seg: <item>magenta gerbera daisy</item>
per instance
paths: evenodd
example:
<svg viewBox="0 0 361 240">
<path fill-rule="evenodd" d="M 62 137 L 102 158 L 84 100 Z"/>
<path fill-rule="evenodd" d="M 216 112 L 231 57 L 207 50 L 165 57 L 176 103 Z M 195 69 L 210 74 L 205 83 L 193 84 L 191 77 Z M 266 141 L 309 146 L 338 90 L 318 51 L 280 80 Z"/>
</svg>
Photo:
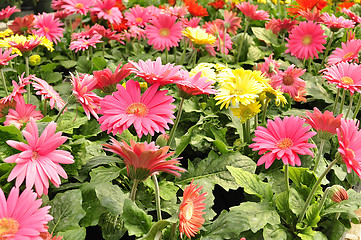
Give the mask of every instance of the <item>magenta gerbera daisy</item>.
<svg viewBox="0 0 361 240">
<path fill-rule="evenodd" d="M 304 126 L 305 120 L 301 118 L 293 116 L 283 118 L 283 120 L 277 116 L 274 121 L 268 120 L 266 127 L 259 126 L 255 132 L 255 138 L 253 138 L 254 143 L 249 146 L 255 151 L 259 150 L 259 154 L 265 154 L 258 160 L 257 165 L 261 165 L 265 163 L 265 168 L 269 168 L 276 158 L 282 160 L 284 164 L 289 164 L 293 166 L 302 164 L 298 155 L 309 155 L 314 156 L 310 148 L 314 148 L 317 146 L 308 142 L 308 139 L 316 135 L 316 132 L 309 131 L 312 126 Z"/>
<path fill-rule="evenodd" d="M 97 0 L 93 8 L 91 9 L 92 13 L 96 14 L 99 19 L 104 19 L 109 21 L 110 23 L 115 24 L 120 24 L 122 20 L 123 16 L 119 9 L 119 8 L 116 7 L 116 0 Z"/>
<path fill-rule="evenodd" d="M 341 16 L 340 17 L 336 17 L 334 14 L 330 15 L 327 13 L 323 13 L 321 17 L 322 23 L 323 23 L 329 28 L 333 31 L 335 32 L 342 28 L 354 28 L 355 24 L 352 20 L 350 20 L 346 19 Z"/>
<path fill-rule="evenodd" d="M 62 8 L 68 12 L 74 14 L 72 13 L 77 13 L 82 15 L 86 15 L 89 10 L 94 4 L 94 0 L 63 0 L 63 3 Z"/>
<path fill-rule="evenodd" d="M 340 63 L 326 68 L 323 72 L 323 77 L 329 81 L 331 83 L 336 84 L 336 87 L 338 88 L 349 89 L 351 96 L 355 91 L 360 92 L 361 90 L 361 66 L 353 63 L 342 62 Z"/>
<path fill-rule="evenodd" d="M 207 95 L 211 94 L 215 94 L 218 92 L 214 88 L 212 84 L 216 83 L 210 79 L 209 81 L 207 77 L 201 77 L 202 72 L 198 72 L 196 75 L 190 76 L 188 71 L 181 71 L 181 73 L 183 80 L 176 84 L 180 92 L 180 96 L 181 96 L 187 99 L 191 97 L 196 95 L 207 94 Z"/>
<path fill-rule="evenodd" d="M 42 205 L 42 199 L 36 199 L 37 197 L 35 193 L 30 189 L 26 189 L 20 194 L 19 188 L 12 188 L 7 199 L 2 189 L 0 187 L 0 239 L 9 240 L 39 240 L 41 233 L 47 233 L 47 228 L 45 227 L 53 218 L 49 213 L 50 206 L 41 207 Z"/>
<path fill-rule="evenodd" d="M 341 48 L 336 48 L 329 57 L 328 60 L 328 65 L 339 64 L 337 63 L 344 62 L 351 62 L 355 60 L 357 63 L 358 61 L 359 52 L 361 48 L 361 40 L 359 39 L 354 39 L 350 40 L 345 43 L 341 42 Z"/>
<path fill-rule="evenodd" d="M 20 12 L 20 9 L 16 9 L 18 8 L 15 6 L 12 7 L 8 6 L 4 9 L 1 9 L 0 12 L 0 21 L 6 22 L 8 21 L 10 16 L 14 13 L 16 12 Z"/>
<path fill-rule="evenodd" d="M 129 9 L 129 12 L 125 12 L 123 16 L 127 19 L 127 23 L 125 23 L 129 26 L 146 26 L 146 25 L 152 17 L 152 16 L 148 9 L 145 8 L 138 5 L 135 5 L 135 6 Z"/>
<path fill-rule="evenodd" d="M 62 150 L 55 150 L 67 140 L 67 137 L 61 136 L 63 132 L 56 132 L 57 123 L 50 122 L 39 137 L 38 127 L 37 124 L 32 117 L 22 133 L 27 141 L 27 143 L 10 140 L 6 141 L 7 144 L 22 152 L 4 159 L 4 162 L 11 163 L 16 163 L 8 178 L 8 182 L 16 178 L 15 186 L 18 187 L 22 184 L 26 177 L 26 188 L 32 188 L 35 184 L 35 189 L 39 197 L 43 194 L 47 195 L 49 186 L 49 179 L 57 188 L 61 183 L 60 176 L 66 179 L 67 175 L 63 168 L 59 164 L 70 164 L 74 162 L 73 157 L 69 152 Z"/>
<path fill-rule="evenodd" d="M 34 28 L 36 29 L 33 33 L 39 36 L 44 36 L 51 41 L 55 43 L 59 42 L 61 37 L 63 37 L 63 33 L 64 29 L 60 26 L 63 26 L 63 23 L 60 22 L 59 19 L 55 18 L 53 14 L 52 14 L 42 13 L 44 14 L 39 14 L 35 19 L 35 23 Z"/>
<path fill-rule="evenodd" d="M 166 96 L 167 90 L 158 91 L 159 84 L 155 84 L 151 86 L 141 95 L 139 82 L 130 79 L 126 84 L 126 88 L 119 84 L 117 86 L 118 91 L 112 94 L 114 96 L 108 95 L 102 100 L 99 113 L 104 115 L 97 119 L 101 125 L 100 127 L 103 131 L 107 130 L 107 134 L 111 132 L 115 135 L 116 133 L 120 134 L 127 129 L 133 124 L 139 138 L 140 136 L 149 134 L 154 135 L 154 132 L 160 132 L 165 133 L 165 129 L 169 129 L 168 123 L 173 123 L 172 118 L 175 118 L 172 110 L 176 107 L 171 104 L 174 100 L 172 96 Z"/>
<path fill-rule="evenodd" d="M 32 82 L 32 84 L 34 88 L 35 91 L 36 89 L 36 95 L 40 95 L 43 97 L 41 98 L 47 99 L 49 100 L 49 104 L 52 110 L 55 106 L 56 103 L 58 110 L 60 110 L 64 107 L 65 103 L 63 99 L 60 96 L 53 88 L 53 87 L 49 85 L 46 81 L 41 79 L 34 76 L 33 75 L 32 80 L 36 82 Z"/>
<path fill-rule="evenodd" d="M 90 46 L 96 48 L 96 43 L 100 43 L 102 42 L 101 40 L 102 36 L 98 34 L 94 34 L 91 38 L 88 39 L 84 38 L 78 38 L 78 39 L 71 42 L 69 48 L 71 50 L 75 50 L 75 52 L 79 52 L 77 51 L 81 50 L 83 51 L 89 48 Z"/>
<path fill-rule="evenodd" d="M 176 22 L 177 18 L 175 16 L 171 16 L 164 14 L 162 14 L 150 21 L 150 24 L 145 27 L 146 35 L 148 39 L 148 44 L 152 45 L 156 50 L 162 51 L 166 48 L 169 51 L 171 47 L 175 47 L 179 45 L 178 43 L 182 37 L 182 22 Z"/>
<path fill-rule="evenodd" d="M 318 52 L 322 52 L 321 51 L 326 48 L 322 45 L 326 43 L 327 37 L 319 24 L 312 22 L 300 22 L 298 26 L 296 26 L 292 29 L 288 40 L 287 38 L 288 43 L 286 45 L 287 48 L 286 53 L 290 53 L 294 56 L 300 59 L 318 58 Z"/>
<path fill-rule="evenodd" d="M 17 82 L 13 80 L 12 83 L 14 88 L 11 94 L 1 99 L 0 98 L 0 102 L 6 104 L 4 103 L 10 102 L 14 100 L 16 100 L 23 94 L 21 93 L 28 92 L 25 90 L 25 86 L 31 83 L 30 82 L 29 80 L 33 77 L 33 75 L 27 76 L 29 77 L 24 78 L 25 73 L 24 73 L 20 76 L 19 77 L 19 83 L 15 83 Z"/>
</svg>

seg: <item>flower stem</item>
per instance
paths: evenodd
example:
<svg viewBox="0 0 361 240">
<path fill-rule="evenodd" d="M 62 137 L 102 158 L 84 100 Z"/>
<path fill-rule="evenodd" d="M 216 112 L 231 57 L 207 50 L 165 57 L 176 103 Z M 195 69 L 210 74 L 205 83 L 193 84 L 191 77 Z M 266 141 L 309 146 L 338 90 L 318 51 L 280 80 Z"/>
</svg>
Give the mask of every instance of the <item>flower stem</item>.
<svg viewBox="0 0 361 240">
<path fill-rule="evenodd" d="M 359 97 L 356 107 L 354 114 L 352 118 L 355 119 L 356 118 L 361 106 L 361 94 L 359 94 Z"/>
<path fill-rule="evenodd" d="M 30 70 L 29 69 L 29 57 L 26 55 L 24 56 L 25 60 L 25 77 L 28 77 L 29 75 Z M 30 89 L 30 85 L 32 84 L 28 84 L 27 89 L 28 94 L 27 103 L 30 104 L 30 95 L 31 97 Z"/>
<path fill-rule="evenodd" d="M 324 192 L 323 196 L 319 204 L 318 211 L 319 212 L 321 211 L 326 199 L 327 199 L 327 198 L 329 191 L 330 187 L 327 187 L 325 191 Z"/>
<path fill-rule="evenodd" d="M 139 185 L 139 180 L 135 179 L 134 180 L 130 195 L 130 198 L 134 203 L 136 194 L 138 183 Z"/>
<path fill-rule="evenodd" d="M 263 108 L 262 112 L 263 110 L 262 115 L 262 124 L 265 124 L 266 122 L 266 116 L 267 106 L 269 102 L 269 100 L 266 100 L 264 104 Z"/>
<path fill-rule="evenodd" d="M 172 62 L 176 63 L 177 57 L 177 48 L 175 47 L 173 47 L 174 61 Z"/>
<path fill-rule="evenodd" d="M 148 132 L 147 139 L 147 143 L 150 143 L 152 140 L 152 135 L 149 133 Z"/>
<path fill-rule="evenodd" d="M 55 119 L 54 120 L 55 124 L 56 123 L 62 114 L 65 109 L 69 104 L 69 101 L 68 101 L 59 112 Z"/>
<path fill-rule="evenodd" d="M 340 109 L 339 114 L 341 114 L 343 109 L 343 107 L 345 100 L 346 91 L 344 88 L 343 91 L 341 99 Z"/>
<path fill-rule="evenodd" d="M 335 160 L 333 160 L 321 175 L 316 182 L 310 192 L 307 198 L 304 206 L 298 219 L 298 223 L 301 223 L 303 219 L 307 209 L 312 199 L 314 194 L 316 191 L 318 187 L 321 183 L 323 179 L 331 169 L 334 164 L 338 161 L 337 157 Z"/>
<path fill-rule="evenodd" d="M 289 199 L 289 193 L 290 189 L 289 180 L 289 164 L 285 164 L 285 170 L 284 174 L 285 178 L 286 188 L 287 199 Z"/>
<path fill-rule="evenodd" d="M 348 109 L 345 117 L 346 120 L 348 116 L 352 107 L 353 103 L 353 93 L 352 96 L 350 92 L 350 101 Z"/>
<path fill-rule="evenodd" d="M 319 147 L 317 156 L 316 157 L 315 163 L 313 171 L 316 172 L 321 158 L 322 158 L 323 154 L 323 150 L 325 142 L 325 139 L 321 139 L 320 147 Z"/>
<path fill-rule="evenodd" d="M 249 23 L 249 21 L 246 17 L 245 23 L 246 21 L 246 27 L 245 25 L 244 33 L 242 37 L 238 48 L 237 55 L 235 59 L 235 62 L 238 62 L 239 60 L 240 55 L 242 51 L 243 44 L 246 37 L 246 34 L 248 29 Z"/>
<path fill-rule="evenodd" d="M 258 115 L 257 113 L 254 117 L 254 129 L 256 130 L 258 126 Z"/>
<path fill-rule="evenodd" d="M 198 49 L 194 48 L 194 53 L 192 67 L 193 69 L 196 65 L 197 61 L 197 50 Z"/>
<path fill-rule="evenodd" d="M 225 55 L 226 57 L 226 43 L 225 45 L 226 41 L 226 35 L 227 29 L 228 28 L 224 27 L 223 38 L 223 46 L 222 46 L 220 42 L 220 47 L 223 47 L 223 53 L 225 59 L 226 59 Z"/>
<path fill-rule="evenodd" d="M 168 51 L 166 47 L 165 50 L 165 60 L 168 64 Z"/>
<path fill-rule="evenodd" d="M 47 104 L 48 100 L 46 97 L 44 100 L 43 111 L 43 115 L 46 116 L 47 114 Z"/>
<path fill-rule="evenodd" d="M 322 61 L 319 69 L 317 70 L 321 70 L 323 67 L 324 62 L 325 64 L 325 60 L 330 49 L 331 45 L 332 44 L 335 33 L 336 32 L 332 32 L 332 35 L 331 33 L 330 39 L 326 47 L 325 53 L 324 53 Z"/>
<path fill-rule="evenodd" d="M 337 93 L 334 101 L 334 105 L 332 111 L 334 115 L 335 113 L 336 108 L 338 101 L 338 100 L 340 93 L 340 88 L 337 88 Z"/>
<path fill-rule="evenodd" d="M 177 114 L 176 119 L 170 133 L 169 138 L 167 144 L 169 146 L 170 146 L 172 142 L 174 137 L 175 131 L 179 123 L 182 111 L 183 105 L 185 98 L 181 98 L 180 104 L 179 105 Z"/>
<path fill-rule="evenodd" d="M 159 186 L 156 175 L 154 174 L 152 174 L 152 179 L 154 183 L 155 187 L 155 200 L 156 204 L 157 216 L 158 221 L 161 220 L 162 220 L 161 212 L 160 199 L 160 195 Z"/>
<path fill-rule="evenodd" d="M 186 52 L 187 46 L 185 39 L 183 39 L 183 47 L 184 45 L 183 50 L 180 61 L 179 60 L 178 65 L 183 65 Z"/>
<path fill-rule="evenodd" d="M 5 91 L 5 92 L 8 97 L 9 94 L 7 88 L 5 77 L 2 67 L 1 69 L 0 67 L 1 77 L 2 78 Z"/>
<path fill-rule="evenodd" d="M 250 141 L 250 123 L 248 119 L 244 124 L 243 122 L 243 138 L 245 143 L 249 143 Z"/>
</svg>

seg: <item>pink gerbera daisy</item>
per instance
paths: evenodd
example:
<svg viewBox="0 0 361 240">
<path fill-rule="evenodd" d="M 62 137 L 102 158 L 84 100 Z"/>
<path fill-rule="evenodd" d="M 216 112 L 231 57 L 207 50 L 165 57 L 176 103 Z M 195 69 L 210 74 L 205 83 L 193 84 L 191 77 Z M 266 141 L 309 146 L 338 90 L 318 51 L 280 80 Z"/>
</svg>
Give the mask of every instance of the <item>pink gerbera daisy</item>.
<svg viewBox="0 0 361 240">
<path fill-rule="evenodd" d="M 0 21 L 5 22 L 7 22 L 12 14 L 16 12 L 20 12 L 20 10 L 15 6 L 12 7 L 8 6 L 4 9 L 1 9 L 0 14 Z"/>
<path fill-rule="evenodd" d="M 40 95 L 45 99 L 49 99 L 49 104 L 52 110 L 55 106 L 56 103 L 58 110 L 60 110 L 64 107 L 65 103 L 63 99 L 60 96 L 53 88 L 52 86 L 51 86 L 45 81 L 41 79 L 34 76 L 33 75 L 32 80 L 36 82 L 32 82 L 32 84 L 34 88 L 34 90 L 37 90 L 36 95 Z"/>
<path fill-rule="evenodd" d="M 282 92 L 287 93 L 292 97 L 294 97 L 298 95 L 298 90 L 301 88 L 305 88 L 306 84 L 305 81 L 300 78 L 300 76 L 304 74 L 306 71 L 305 69 L 295 68 L 295 65 L 291 64 L 293 65 L 289 66 L 287 70 L 283 72 L 279 70 L 278 74 L 271 77 L 271 83 L 270 81 L 271 86 L 275 89 L 280 88 Z"/>
<path fill-rule="evenodd" d="M 80 14 L 82 15 L 86 15 L 89 10 L 94 4 L 94 0 L 63 0 L 63 6 L 62 4 L 63 9 L 73 14 L 74 13 Z"/>
<path fill-rule="evenodd" d="M 135 73 L 139 77 L 143 78 L 147 83 L 152 84 L 158 83 L 161 86 L 168 84 L 175 83 L 181 79 L 180 72 L 181 66 L 174 66 L 174 64 L 167 63 L 166 65 L 162 65 L 161 59 L 162 58 L 158 57 L 155 62 L 149 59 L 145 61 L 141 60 L 137 63 L 130 61 L 134 66 L 132 73 Z"/>
<path fill-rule="evenodd" d="M 292 29 L 288 40 L 287 38 L 288 43 L 286 45 L 287 48 L 286 53 L 290 52 L 294 56 L 300 59 L 318 58 L 318 52 L 322 52 L 321 51 L 326 48 L 322 45 L 326 43 L 327 37 L 322 29 L 320 25 L 313 22 L 300 22 L 298 26 L 297 26 Z"/>
<path fill-rule="evenodd" d="M 217 51 L 220 51 L 221 53 L 228 54 L 230 49 L 232 49 L 232 45 L 233 43 L 230 36 L 227 32 L 225 33 L 223 32 L 225 31 L 219 31 L 219 38 L 216 39 L 215 46 L 217 47 Z M 225 34 L 225 36 L 223 35 Z"/>
<path fill-rule="evenodd" d="M 103 26 L 98 24 L 95 24 L 95 25 L 91 27 L 90 31 L 93 31 L 101 35 L 104 40 L 104 38 L 109 41 L 110 40 L 115 40 L 122 44 L 124 44 L 124 42 L 122 40 L 121 42 L 122 36 L 115 31 L 110 30 L 112 29 L 107 29 Z"/>
<path fill-rule="evenodd" d="M 308 10 L 299 10 L 299 14 L 308 21 L 312 21 L 316 23 L 318 23 L 322 22 L 322 18 L 321 20 L 322 15 L 321 11 L 316 8 L 312 9 L 314 10 L 306 9 Z"/>
<path fill-rule="evenodd" d="M 329 28 L 333 31 L 335 32 L 342 28 L 354 28 L 355 23 L 351 20 L 346 19 L 341 16 L 340 17 L 336 17 L 334 14 L 330 15 L 327 13 L 323 13 L 321 17 L 323 23 Z"/>
<path fill-rule="evenodd" d="M 268 57 L 266 57 L 264 58 L 265 62 L 263 63 L 257 63 L 255 70 L 258 70 L 265 74 L 266 78 L 270 78 L 276 75 L 280 72 L 279 68 L 281 64 L 275 60 L 273 58 L 273 53 Z"/>
<path fill-rule="evenodd" d="M 32 75 L 29 76 L 25 78 L 24 77 L 25 72 L 19 78 L 19 84 L 14 81 L 13 79 L 12 83 L 14 88 L 13 89 L 12 93 L 8 96 L 1 99 L 0 100 L 1 103 L 5 103 L 10 102 L 14 100 L 17 101 L 20 96 L 22 96 L 22 93 L 26 92 L 28 92 L 24 89 L 26 85 L 30 84 L 30 82 L 29 80 L 34 76 Z"/>
<path fill-rule="evenodd" d="M 114 24 L 120 24 L 122 20 L 123 16 L 119 9 L 116 6 L 116 0 L 96 0 L 96 2 L 93 8 L 91 9 L 92 13 L 96 14 L 99 19 L 104 19 L 109 21 L 110 23 Z"/>
<path fill-rule="evenodd" d="M 207 94 L 207 95 L 211 94 L 215 94 L 218 92 L 214 88 L 212 84 L 216 83 L 215 82 L 205 77 L 201 77 L 202 72 L 198 72 L 197 74 L 193 76 L 189 76 L 189 72 L 187 71 L 181 71 L 181 73 L 183 80 L 177 83 L 177 86 L 180 92 L 180 96 L 185 98 L 187 99 L 191 97 L 196 95 Z"/>
<path fill-rule="evenodd" d="M 283 34 L 289 32 L 293 27 L 297 25 L 298 22 L 299 21 L 286 18 L 287 19 L 278 19 L 272 18 L 265 26 L 266 29 L 272 30 L 273 33 L 277 35 L 280 33 Z"/>
<path fill-rule="evenodd" d="M 152 17 L 152 16 L 148 9 L 145 9 L 145 8 L 138 5 L 135 5 L 135 6 L 129 9 L 129 12 L 125 12 L 124 15 L 128 22 L 127 23 L 128 26 L 146 26 L 146 25 Z"/>
<path fill-rule="evenodd" d="M 89 48 L 90 46 L 96 48 L 96 43 L 101 43 L 101 35 L 97 34 L 94 34 L 91 38 L 88 39 L 84 38 L 78 38 L 78 39 L 71 42 L 69 48 L 71 50 L 75 50 L 75 52 L 78 52 L 80 50 L 84 51 L 85 50 Z"/>
<path fill-rule="evenodd" d="M 168 154 L 169 147 L 165 146 L 160 148 L 156 146 L 154 142 L 148 143 L 147 142 L 141 143 L 135 143 L 131 138 L 129 146 L 123 139 L 121 143 L 111 137 L 112 144 L 103 144 L 106 150 L 118 154 L 124 161 L 127 168 L 127 172 L 129 177 L 136 180 L 143 181 L 156 172 L 166 172 L 174 175 L 178 177 L 182 174 L 178 173 L 186 170 L 177 166 L 179 162 L 177 158 L 176 159 L 166 160 L 167 158 L 172 156 L 176 152 L 169 152 Z"/>
<path fill-rule="evenodd" d="M 33 33 L 39 36 L 44 36 L 48 39 L 56 44 L 61 39 L 59 38 L 63 37 L 63 33 L 64 29 L 60 27 L 64 25 L 58 20 L 60 19 L 55 18 L 53 14 L 50 14 L 44 13 L 37 16 L 36 16 L 34 28 L 37 29 Z"/>
<path fill-rule="evenodd" d="M 255 138 L 253 138 L 254 143 L 249 146 L 255 151 L 259 150 L 259 155 L 264 154 L 257 162 L 257 166 L 264 164 L 266 169 L 270 167 L 276 158 L 282 160 L 284 164 L 289 164 L 293 166 L 302 164 L 298 155 L 309 155 L 314 156 L 310 148 L 314 148 L 317 146 L 308 142 L 308 139 L 316 135 L 316 132 L 309 131 L 312 126 L 304 126 L 305 120 L 299 117 L 289 116 L 291 117 L 286 117 L 282 120 L 276 116 L 274 121 L 268 120 L 266 127 L 259 126 L 255 132 Z"/>
<path fill-rule="evenodd" d="M 43 203 L 41 199 L 36 199 L 37 197 L 35 193 L 30 189 L 26 189 L 19 195 L 19 188 L 12 188 L 7 199 L 2 189 L 0 187 L 0 235 L 0 239 L 19 240 L 38 240 L 41 233 L 47 232 L 46 226 L 53 218 L 49 213 L 50 206 L 41 207 Z"/>
<path fill-rule="evenodd" d="M 11 48 L 3 51 L 2 47 L 1 49 L 0 47 L 0 66 L 8 65 L 8 62 L 17 56 L 19 55 L 17 54 L 15 54 L 11 55 L 12 51 L 12 49 Z"/>
<path fill-rule="evenodd" d="M 345 8 L 342 8 L 341 12 L 346 13 L 344 14 L 348 15 L 349 18 L 357 24 L 360 24 L 361 22 L 361 17 L 353 12 L 349 9 Z"/>
<path fill-rule="evenodd" d="M 245 15 L 247 19 L 252 20 L 269 20 L 269 16 L 268 12 L 261 10 L 257 10 L 258 6 L 256 5 L 254 5 L 248 2 L 244 2 L 236 4 L 236 7 Z"/>
<path fill-rule="evenodd" d="M 9 113 L 6 115 L 6 119 L 4 123 L 5 126 L 15 125 L 14 126 L 20 130 L 24 123 L 30 122 L 30 118 L 32 118 L 36 120 L 40 120 L 44 117 L 41 113 L 40 111 L 35 110 L 37 106 L 30 104 L 25 104 L 24 98 L 22 96 L 18 98 L 15 110 L 13 109 L 9 109 Z"/>
<path fill-rule="evenodd" d="M 355 60 L 357 63 L 358 61 L 359 52 L 361 48 L 361 40 L 359 39 L 354 39 L 350 40 L 345 43 L 341 42 L 341 48 L 336 48 L 329 57 L 328 60 L 328 65 L 339 64 L 337 63 L 344 62 L 351 62 Z"/>
<path fill-rule="evenodd" d="M 7 144 L 21 152 L 5 159 L 4 162 L 11 163 L 16 163 L 8 178 L 8 182 L 16 178 L 15 186 L 19 187 L 26 177 L 26 187 L 31 188 L 35 185 L 36 191 L 39 197 L 43 194 L 47 195 L 49 186 L 49 179 L 57 188 L 61 183 L 60 176 L 66 179 L 67 175 L 66 173 L 59 163 L 64 164 L 70 164 L 74 162 L 73 157 L 69 152 L 62 150 L 55 150 L 67 140 L 67 137 L 61 136 L 62 132 L 55 133 L 57 124 L 53 122 L 50 122 L 39 137 L 38 127 L 34 119 L 32 117 L 23 132 L 22 132 L 28 143 L 14 141 L 10 140 L 6 141 Z"/>
<path fill-rule="evenodd" d="M 90 113 L 97 119 L 98 119 L 98 115 L 97 114 L 99 110 L 101 98 L 91 91 L 95 88 L 97 81 L 95 81 L 93 76 L 88 74 L 83 74 L 79 76 L 78 73 L 75 77 L 72 73 L 70 73 L 71 77 L 71 82 L 73 86 L 72 90 L 77 100 L 82 106 L 89 120 L 90 118 Z"/>
<path fill-rule="evenodd" d="M 163 9 L 161 9 L 162 13 L 166 13 L 165 14 L 177 17 L 178 20 L 184 19 L 184 16 L 189 13 L 187 7 L 183 6 L 167 6 Z"/>
<path fill-rule="evenodd" d="M 219 23 L 219 27 L 222 29 L 226 29 L 226 31 L 235 35 L 237 34 L 237 30 L 240 28 L 241 18 L 236 16 L 238 14 L 231 11 L 225 10 L 224 13 L 224 20 L 218 19 L 215 20 L 218 25 Z"/>
<path fill-rule="evenodd" d="M 165 48 L 169 51 L 171 47 L 177 47 L 179 42 L 182 37 L 182 22 L 176 22 L 177 18 L 173 16 L 171 16 L 164 14 L 162 14 L 150 21 L 150 24 L 145 27 L 146 35 L 148 39 L 148 44 L 152 45 L 155 49 L 162 52 Z"/>
<path fill-rule="evenodd" d="M 337 88 L 341 88 L 349 90 L 351 95 L 353 95 L 355 91 L 360 92 L 361 92 L 361 66 L 353 63 L 342 62 L 340 63 L 326 68 L 323 72 L 323 77 L 329 81 L 331 83 L 335 83 Z"/>
<path fill-rule="evenodd" d="M 172 118 L 175 118 L 172 110 L 176 107 L 171 104 L 174 100 L 172 96 L 166 96 L 167 90 L 158 91 L 159 84 L 154 84 L 147 89 L 141 97 L 141 94 L 139 82 L 130 79 L 126 84 L 126 88 L 119 84 L 117 86 L 118 91 L 113 94 L 113 96 L 107 95 L 101 102 L 101 108 L 99 113 L 104 115 L 97 119 L 101 125 L 100 127 L 103 131 L 107 130 L 107 134 L 111 132 L 115 135 L 117 133 L 121 134 L 125 130 L 129 128 L 133 124 L 138 136 L 141 137 L 148 134 L 154 135 L 154 132 L 160 132 L 165 133 L 165 129 L 169 129 L 167 123 L 173 123 Z"/>
<path fill-rule="evenodd" d="M 338 151 L 341 155 L 341 156 L 347 167 L 347 172 L 351 174 L 351 170 L 354 170 L 357 175 L 361 178 L 361 130 L 359 130 L 359 123 L 354 120 L 349 120 L 341 119 L 341 127 L 336 130 L 338 138 L 339 146 Z"/>
</svg>

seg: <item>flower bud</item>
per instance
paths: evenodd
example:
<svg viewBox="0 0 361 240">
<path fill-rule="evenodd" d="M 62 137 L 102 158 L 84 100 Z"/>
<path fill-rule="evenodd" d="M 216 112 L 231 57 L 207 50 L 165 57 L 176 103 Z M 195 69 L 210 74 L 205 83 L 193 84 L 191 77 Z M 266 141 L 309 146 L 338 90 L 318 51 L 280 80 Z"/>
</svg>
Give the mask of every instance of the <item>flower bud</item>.
<svg viewBox="0 0 361 240">
<path fill-rule="evenodd" d="M 158 136 L 156 140 L 156 145 L 160 146 L 158 147 L 162 147 L 166 146 L 169 139 L 169 135 L 167 134 L 162 134 Z"/>
<path fill-rule="evenodd" d="M 36 66 L 40 64 L 41 58 L 39 55 L 33 55 L 29 57 L 29 65 L 32 66 Z"/>
<path fill-rule="evenodd" d="M 339 185 L 335 185 L 331 187 L 329 191 L 329 195 L 330 199 L 334 202 L 339 203 L 342 201 L 347 200 L 349 198 L 348 195 L 346 191 L 342 186 Z"/>
</svg>

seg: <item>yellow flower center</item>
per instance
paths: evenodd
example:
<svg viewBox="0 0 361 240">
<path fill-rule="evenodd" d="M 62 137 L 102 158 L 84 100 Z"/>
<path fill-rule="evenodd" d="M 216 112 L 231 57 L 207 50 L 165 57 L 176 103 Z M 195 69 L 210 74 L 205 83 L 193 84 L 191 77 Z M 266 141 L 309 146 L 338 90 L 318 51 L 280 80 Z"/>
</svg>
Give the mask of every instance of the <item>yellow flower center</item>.
<svg viewBox="0 0 361 240">
<path fill-rule="evenodd" d="M 81 3 L 77 3 L 75 6 L 75 8 L 80 9 L 84 7 L 85 6 Z"/>
<path fill-rule="evenodd" d="M 44 26 L 44 30 L 47 34 L 49 32 L 49 28 L 45 27 Z"/>
<path fill-rule="evenodd" d="M 1 219 L 0 220 L 0 239 L 3 240 L 8 240 L 13 239 L 15 235 L 19 229 L 19 223 L 15 220 L 11 218 L 3 218 Z"/>
<path fill-rule="evenodd" d="M 89 44 L 89 42 L 88 41 L 84 41 L 82 44 L 83 46 L 84 44 L 84 46 Z"/>
<path fill-rule="evenodd" d="M 167 28 L 163 28 L 161 29 L 160 29 L 159 33 L 161 37 L 165 37 L 169 36 L 170 32 L 171 31 Z"/>
<path fill-rule="evenodd" d="M 194 209 L 194 205 L 192 201 L 188 201 L 184 206 L 183 210 L 184 216 L 187 221 L 191 220 L 191 219 L 193 215 Z"/>
<path fill-rule="evenodd" d="M 39 154 L 35 151 L 34 150 L 32 158 L 33 160 L 37 160 L 39 158 Z"/>
<path fill-rule="evenodd" d="M 112 13 L 111 9 L 104 9 L 104 12 L 109 15 L 113 14 Z"/>
<path fill-rule="evenodd" d="M 353 85 L 354 83 L 353 79 L 349 77 L 342 77 L 341 80 L 344 84 L 349 85 Z"/>
<path fill-rule="evenodd" d="M 147 116 L 148 112 L 149 112 L 149 108 L 143 103 L 137 102 L 139 103 L 133 103 L 129 105 L 126 111 L 127 114 L 133 114 L 139 117 L 142 117 Z"/>
<path fill-rule="evenodd" d="M 287 149 L 293 146 L 293 141 L 289 138 L 285 138 L 281 139 L 277 144 L 277 147 L 281 149 Z"/>
<path fill-rule="evenodd" d="M 353 157 L 355 157 L 355 154 L 353 150 L 349 148 L 346 148 L 347 152 L 348 153 L 352 153 Z M 348 154 L 347 153 L 347 155 L 348 155 Z"/>
<path fill-rule="evenodd" d="M 134 20 L 138 23 L 142 22 L 142 18 L 139 17 Z"/>
<path fill-rule="evenodd" d="M 293 85 L 294 81 L 294 78 L 293 77 L 289 75 L 285 75 L 282 80 L 283 84 L 287 86 L 289 86 Z"/>
<path fill-rule="evenodd" d="M 302 40 L 302 44 L 305 46 L 307 46 L 311 45 L 312 41 L 312 36 L 310 35 L 306 35 Z"/>
<path fill-rule="evenodd" d="M 346 59 L 350 57 L 355 53 L 352 52 L 350 52 L 346 54 L 343 56 L 343 59 Z"/>
</svg>

